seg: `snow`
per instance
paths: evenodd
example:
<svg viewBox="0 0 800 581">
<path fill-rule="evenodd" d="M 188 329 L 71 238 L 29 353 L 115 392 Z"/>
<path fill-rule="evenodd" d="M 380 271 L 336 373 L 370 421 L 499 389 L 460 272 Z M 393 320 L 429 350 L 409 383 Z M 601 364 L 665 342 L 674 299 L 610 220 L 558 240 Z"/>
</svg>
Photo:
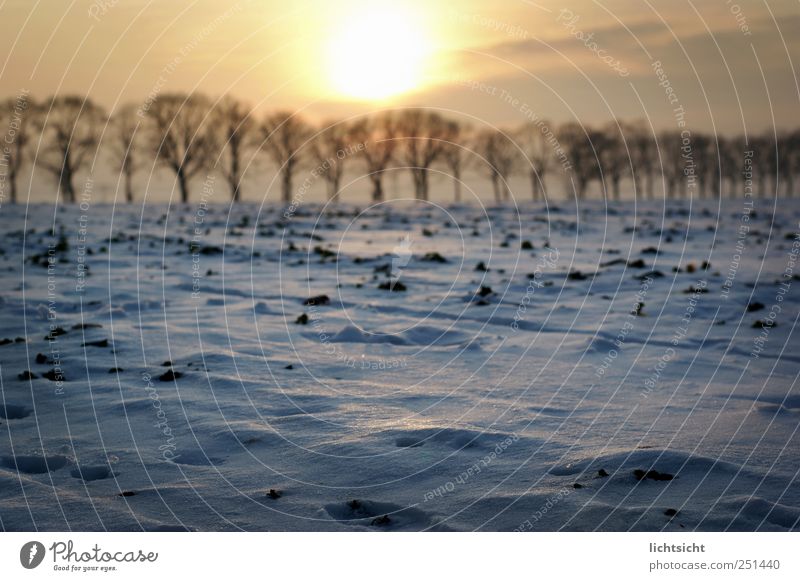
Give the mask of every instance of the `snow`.
<svg viewBox="0 0 800 581">
<path fill-rule="evenodd" d="M 800 528 L 798 362 L 793 333 L 800 307 L 797 262 L 800 202 L 757 199 L 752 212 L 742 200 L 557 203 L 497 207 L 447 206 L 397 201 L 369 207 L 302 205 L 288 218 L 276 205 L 180 206 L 2 207 L 0 245 L 0 344 L 0 525 L 5 530 L 781 530 Z M 58 244 L 62 229 L 67 244 L 54 251 L 53 272 L 48 272 L 48 243 Z M 407 290 L 378 288 L 395 279 Z M 777 324 L 759 328 L 753 323 L 772 317 Z"/>
</svg>

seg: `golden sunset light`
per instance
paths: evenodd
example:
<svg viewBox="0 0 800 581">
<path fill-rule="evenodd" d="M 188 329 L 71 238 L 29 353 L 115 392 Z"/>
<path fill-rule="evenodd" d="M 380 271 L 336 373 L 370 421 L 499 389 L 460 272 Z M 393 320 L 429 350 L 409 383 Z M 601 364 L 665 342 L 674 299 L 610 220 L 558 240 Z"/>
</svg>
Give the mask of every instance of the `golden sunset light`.
<svg viewBox="0 0 800 581">
<path fill-rule="evenodd" d="M 753 579 L 798 579 L 794 538 L 764 532 L 800 532 L 800 362 L 796 330 L 800 317 L 800 0 L 0 0 L 0 469 L 0 552 L 5 579 L 113 571 L 115 580 L 202 579 L 490 580 L 497 579 L 700 579 L 700 572 L 747 571 Z M 537 532 L 536 537 L 485 532 Z"/>
<path fill-rule="evenodd" d="M 354 10 L 340 21 L 331 23 L 330 39 L 325 46 L 328 57 L 327 63 L 331 85 L 336 95 L 366 100 L 380 100 L 422 88 L 426 65 L 433 56 L 431 40 L 421 18 L 411 8 L 400 3 L 366 3 L 361 10 Z"/>
</svg>

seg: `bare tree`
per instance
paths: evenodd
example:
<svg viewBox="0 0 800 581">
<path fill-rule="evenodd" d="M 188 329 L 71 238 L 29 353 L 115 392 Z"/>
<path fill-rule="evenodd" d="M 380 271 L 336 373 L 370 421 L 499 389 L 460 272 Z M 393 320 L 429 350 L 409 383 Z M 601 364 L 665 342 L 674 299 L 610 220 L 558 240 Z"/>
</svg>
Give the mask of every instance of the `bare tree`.
<svg viewBox="0 0 800 581">
<path fill-rule="evenodd" d="M 775 157 L 773 153 L 776 145 L 771 135 L 765 134 L 751 138 L 750 142 L 750 146 L 753 152 L 753 171 L 755 175 L 755 181 L 758 185 L 758 196 L 766 196 L 770 182 L 773 186 L 775 182 L 775 169 L 772 162 Z"/>
<path fill-rule="evenodd" d="M 485 161 L 480 166 L 485 169 L 492 184 L 495 200 L 498 203 L 509 198 L 510 192 L 508 185 L 508 181 L 518 162 L 518 151 L 515 144 L 505 131 L 494 129 L 483 129 L 476 137 L 476 148 Z"/>
<path fill-rule="evenodd" d="M 559 139 L 570 161 L 571 167 L 567 175 L 572 178 L 579 200 L 584 198 L 589 184 L 595 179 L 599 179 L 600 173 L 599 158 L 595 148 L 595 142 L 599 140 L 599 133 L 578 123 L 573 122 L 566 124 L 559 129 Z"/>
<path fill-rule="evenodd" d="M 446 121 L 450 126 L 448 130 L 451 136 L 451 142 L 446 144 L 442 153 L 442 159 L 445 165 L 452 177 L 454 185 L 454 201 L 460 204 L 462 196 L 462 172 L 464 164 L 465 150 L 462 144 L 470 141 L 470 128 L 466 125 L 453 120 Z"/>
<path fill-rule="evenodd" d="M 355 123 L 352 127 L 351 135 L 353 140 L 364 144 L 365 146 L 359 153 L 366 167 L 367 177 L 372 185 L 372 199 L 376 202 L 384 199 L 383 177 L 393 160 L 397 148 L 399 129 L 397 115 L 391 111 L 386 111 L 379 114 L 364 118 Z"/>
<path fill-rule="evenodd" d="M 743 138 L 740 136 L 730 137 L 718 136 L 712 145 L 713 149 L 713 154 L 716 171 L 712 177 L 713 190 L 719 196 L 724 195 L 726 188 L 729 195 L 735 195 L 740 184 L 744 165 L 743 154 L 744 156 Z"/>
<path fill-rule="evenodd" d="M 219 144 L 222 148 L 217 161 L 218 166 L 229 186 L 232 201 L 236 202 L 240 200 L 242 194 L 243 162 L 248 149 L 254 145 L 257 126 L 251 107 L 226 94 L 216 106 L 213 115 L 213 123 L 216 130 L 220 133 Z"/>
<path fill-rule="evenodd" d="M 685 162 L 682 149 L 683 145 L 681 134 L 677 131 L 664 131 L 658 137 L 658 146 L 661 153 L 662 165 L 662 173 L 666 186 L 666 190 L 667 196 L 671 198 L 678 194 L 685 195 L 685 190 L 681 189 L 680 186 L 684 178 L 684 168 Z"/>
<path fill-rule="evenodd" d="M 691 173 L 692 163 L 694 167 L 694 174 L 697 180 L 699 195 L 702 199 L 708 195 L 709 186 L 717 169 L 716 157 L 711 137 L 701 132 L 694 132 L 691 136 L 691 147 L 687 150 L 685 147 L 683 151 L 686 163 L 683 171 Z"/>
<path fill-rule="evenodd" d="M 641 192 L 644 181 L 644 196 L 651 199 L 654 197 L 655 174 L 658 152 L 654 135 L 650 131 L 647 124 L 643 121 L 636 121 L 628 123 L 622 123 L 623 136 L 629 153 L 634 190 L 637 195 Z"/>
<path fill-rule="evenodd" d="M 618 121 L 612 121 L 601 132 L 592 132 L 591 136 L 593 144 L 600 162 L 603 182 L 610 182 L 612 194 L 615 200 L 619 200 L 621 195 L 620 186 L 622 180 L 626 173 L 630 170 L 632 162 L 629 157 L 625 142 L 623 138 L 622 129 Z"/>
<path fill-rule="evenodd" d="M 784 155 L 782 152 L 785 146 L 784 138 L 783 134 L 773 135 L 770 138 L 770 145 L 767 151 L 767 163 L 773 183 L 772 190 L 777 197 L 780 193 L 782 183 L 781 178 L 781 159 Z"/>
<path fill-rule="evenodd" d="M 315 138 L 312 144 L 312 150 L 321 170 L 321 174 L 326 183 L 328 200 L 336 200 L 344 172 L 347 153 L 350 143 L 350 125 L 344 122 L 331 120 L 323 123 L 323 128 Z"/>
<path fill-rule="evenodd" d="M 148 109 L 147 114 L 151 121 L 150 140 L 150 147 L 157 161 L 174 172 L 180 191 L 182 204 L 189 201 L 189 186 L 192 178 L 210 166 L 216 143 L 209 126 L 210 101 L 205 96 L 198 94 L 189 95 L 173 93 L 158 96 Z"/>
<path fill-rule="evenodd" d="M 91 161 L 91 155 L 96 151 L 103 128 L 105 117 L 103 110 L 89 99 L 79 96 L 68 95 L 52 97 L 39 107 L 35 116 L 35 122 L 42 135 L 42 144 L 36 154 L 35 163 L 51 174 L 58 186 L 58 192 L 68 202 L 75 202 L 76 198 L 74 183 L 75 176 Z"/>
<path fill-rule="evenodd" d="M 800 132 L 795 131 L 781 133 L 778 137 L 775 165 L 778 180 L 783 182 L 784 186 L 784 195 L 791 197 L 794 195 L 796 175 L 800 166 Z"/>
<path fill-rule="evenodd" d="M 282 183 L 282 202 L 287 203 L 291 202 L 293 177 L 303 160 L 302 149 L 307 143 L 312 135 L 311 127 L 298 115 L 290 111 L 283 110 L 275 112 L 266 118 L 262 126 L 263 146 L 279 169 Z"/>
<path fill-rule="evenodd" d="M 453 125 L 437 113 L 418 108 L 404 109 L 399 116 L 399 129 L 402 140 L 400 151 L 403 161 L 408 167 L 411 173 L 417 199 L 429 200 L 429 176 L 430 168 L 434 162 L 442 156 L 444 151 L 456 136 L 457 132 L 453 133 Z"/>
<path fill-rule="evenodd" d="M 109 149 L 114 161 L 118 167 L 121 174 L 124 178 L 125 196 L 126 202 L 131 203 L 134 197 L 133 192 L 132 179 L 135 172 L 139 169 L 140 159 L 136 138 L 141 126 L 141 119 L 137 114 L 137 108 L 132 105 L 126 105 L 112 115 L 108 140 Z"/>
<path fill-rule="evenodd" d="M 679 190 L 682 196 L 691 195 L 691 184 L 695 185 L 701 198 L 706 197 L 710 185 L 717 187 L 714 183 L 715 175 L 719 170 L 715 148 L 710 137 L 704 133 L 673 132 L 663 132 L 659 138 L 660 144 L 665 161 L 664 170 L 668 185 L 668 195 L 672 196 L 677 189 L 678 184 L 683 183 L 684 187 Z"/>
<path fill-rule="evenodd" d="M 551 126 L 547 120 L 539 123 L 530 122 L 523 125 L 518 132 L 518 140 L 526 158 L 525 163 L 531 185 L 533 200 L 540 200 L 545 194 L 544 184 L 546 176 L 552 168 L 554 160 L 553 151 L 547 135 L 543 130 Z"/>
<path fill-rule="evenodd" d="M 0 151 L 1 165 L 5 165 L 7 169 L 7 181 L 9 185 L 9 197 L 12 204 L 17 203 L 17 181 L 19 173 L 25 162 L 25 155 L 31 132 L 29 123 L 35 104 L 26 92 L 16 97 L 8 99 L 0 103 L 0 141 L 2 145 Z"/>
<path fill-rule="evenodd" d="M 787 145 L 788 149 L 787 156 L 790 164 L 791 182 L 792 188 L 791 186 L 787 191 L 788 196 L 794 196 L 794 190 L 793 186 L 796 181 L 798 173 L 800 173 L 800 130 L 794 129 L 789 136 Z"/>
</svg>

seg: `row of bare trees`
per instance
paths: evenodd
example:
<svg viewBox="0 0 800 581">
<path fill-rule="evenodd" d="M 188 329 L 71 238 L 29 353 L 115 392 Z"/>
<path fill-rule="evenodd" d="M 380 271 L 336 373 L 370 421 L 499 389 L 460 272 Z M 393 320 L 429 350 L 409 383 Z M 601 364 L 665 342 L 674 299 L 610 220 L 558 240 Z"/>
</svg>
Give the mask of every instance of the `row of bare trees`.
<svg viewBox="0 0 800 581">
<path fill-rule="evenodd" d="M 100 161 L 101 145 L 117 173 L 127 201 L 134 200 L 133 175 L 160 165 L 172 172 L 183 203 L 190 199 L 190 183 L 202 173 L 215 172 L 224 177 L 233 201 L 241 200 L 244 175 L 263 152 L 277 169 L 283 203 L 291 202 L 298 173 L 305 170 L 325 181 L 329 199 L 337 199 L 346 167 L 355 162 L 371 185 L 373 200 L 384 199 L 384 177 L 388 169 L 408 170 L 416 198 L 428 200 L 432 174 L 445 171 L 453 180 L 455 201 L 461 201 L 464 171 L 471 168 L 489 179 L 497 203 L 511 198 L 510 180 L 515 174 L 529 178 L 532 197 L 540 200 L 547 194 L 546 179 L 563 177 L 570 191 L 581 199 L 595 182 L 605 196 L 620 198 L 623 181 L 628 181 L 639 196 L 654 197 L 657 188 L 668 196 L 734 194 L 741 191 L 744 178 L 752 179 L 755 191 L 792 195 L 800 167 L 800 130 L 773 136 L 723 137 L 685 131 L 654 134 L 647 123 L 614 121 L 599 129 L 573 122 L 556 127 L 540 119 L 514 129 L 478 129 L 425 108 L 390 110 L 346 121 L 328 121 L 316 127 L 291 111 L 278 111 L 259 118 L 247 104 L 227 95 L 216 102 L 202 94 L 162 94 L 142 107 L 123 105 L 110 116 L 91 99 L 73 95 L 56 96 L 38 104 L 26 95 L 0 102 L 0 118 L 3 143 L 0 171 L 11 202 L 17 201 L 17 182 L 24 163 L 33 163 L 51 176 L 65 202 L 76 201 L 75 181 L 78 173 L 93 170 Z"/>
</svg>

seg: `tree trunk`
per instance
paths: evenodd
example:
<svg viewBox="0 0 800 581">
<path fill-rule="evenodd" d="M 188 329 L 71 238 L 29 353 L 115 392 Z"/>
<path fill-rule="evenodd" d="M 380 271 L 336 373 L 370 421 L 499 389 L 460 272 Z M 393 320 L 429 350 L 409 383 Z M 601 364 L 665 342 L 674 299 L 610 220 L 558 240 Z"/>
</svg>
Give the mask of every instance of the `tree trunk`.
<svg viewBox="0 0 800 581">
<path fill-rule="evenodd" d="M 637 172 L 634 169 L 631 179 L 632 180 L 634 197 L 637 198 L 644 195 L 641 190 L 641 180 Z"/>
<path fill-rule="evenodd" d="M 537 173 L 531 169 L 530 174 L 532 193 L 532 198 L 535 202 L 539 200 L 539 179 Z"/>
<path fill-rule="evenodd" d="M 292 197 L 292 173 L 285 165 L 282 172 L 282 199 L 283 203 L 290 204 Z"/>
<path fill-rule="evenodd" d="M 620 199 L 620 178 L 621 177 L 617 176 L 612 178 L 612 190 L 615 201 Z"/>
<path fill-rule="evenodd" d="M 241 195 L 241 178 L 239 170 L 239 159 L 237 153 L 232 153 L 230 176 L 231 176 L 230 184 L 231 188 L 231 198 L 233 202 L 239 202 Z"/>
<path fill-rule="evenodd" d="M 72 174 L 69 168 L 65 166 L 62 169 L 60 176 L 60 188 L 65 201 L 69 203 L 75 203 L 75 192 L 72 180 Z"/>
<path fill-rule="evenodd" d="M 586 191 L 588 184 L 588 180 L 583 179 L 579 179 L 578 182 L 578 198 L 582 200 L 583 199 L 585 198 Z"/>
<path fill-rule="evenodd" d="M 421 168 L 416 170 L 416 183 L 417 187 L 416 190 L 417 198 L 423 200 L 428 201 L 428 177 L 427 170 Z"/>
<path fill-rule="evenodd" d="M 370 178 L 373 184 L 372 201 L 383 201 L 384 197 L 382 182 L 382 177 L 380 173 L 375 173 Z"/>
<path fill-rule="evenodd" d="M 498 205 L 501 201 L 501 195 L 499 177 L 496 173 L 493 173 L 491 179 L 494 193 L 495 201 Z"/>
<path fill-rule="evenodd" d="M 333 201 L 337 201 L 337 195 L 339 191 L 341 176 L 337 176 L 332 178 L 328 182 L 328 200 Z"/>
<path fill-rule="evenodd" d="M 132 174 L 129 170 L 125 170 L 125 198 L 127 203 L 132 203 L 133 201 L 132 178 Z"/>
<path fill-rule="evenodd" d="M 332 201 L 335 195 L 335 189 L 332 180 L 327 180 L 326 183 L 326 197 L 328 201 Z"/>
<path fill-rule="evenodd" d="M 462 190 L 462 186 L 460 176 L 460 170 L 454 170 L 453 174 L 454 182 L 454 201 L 459 204 L 461 201 Z"/>
<path fill-rule="evenodd" d="M 416 199 L 422 199 L 422 194 L 421 189 L 422 189 L 420 176 L 418 168 L 414 167 L 415 168 L 411 168 L 412 180 L 413 185 Z"/>
<path fill-rule="evenodd" d="M 17 178 L 16 171 L 12 171 L 9 176 L 10 190 L 10 204 L 17 204 Z"/>
<path fill-rule="evenodd" d="M 177 173 L 177 178 L 179 183 L 179 187 L 181 198 L 181 202 L 185 204 L 189 202 L 189 196 L 188 181 L 185 174 L 183 168 L 180 168 Z"/>
</svg>

